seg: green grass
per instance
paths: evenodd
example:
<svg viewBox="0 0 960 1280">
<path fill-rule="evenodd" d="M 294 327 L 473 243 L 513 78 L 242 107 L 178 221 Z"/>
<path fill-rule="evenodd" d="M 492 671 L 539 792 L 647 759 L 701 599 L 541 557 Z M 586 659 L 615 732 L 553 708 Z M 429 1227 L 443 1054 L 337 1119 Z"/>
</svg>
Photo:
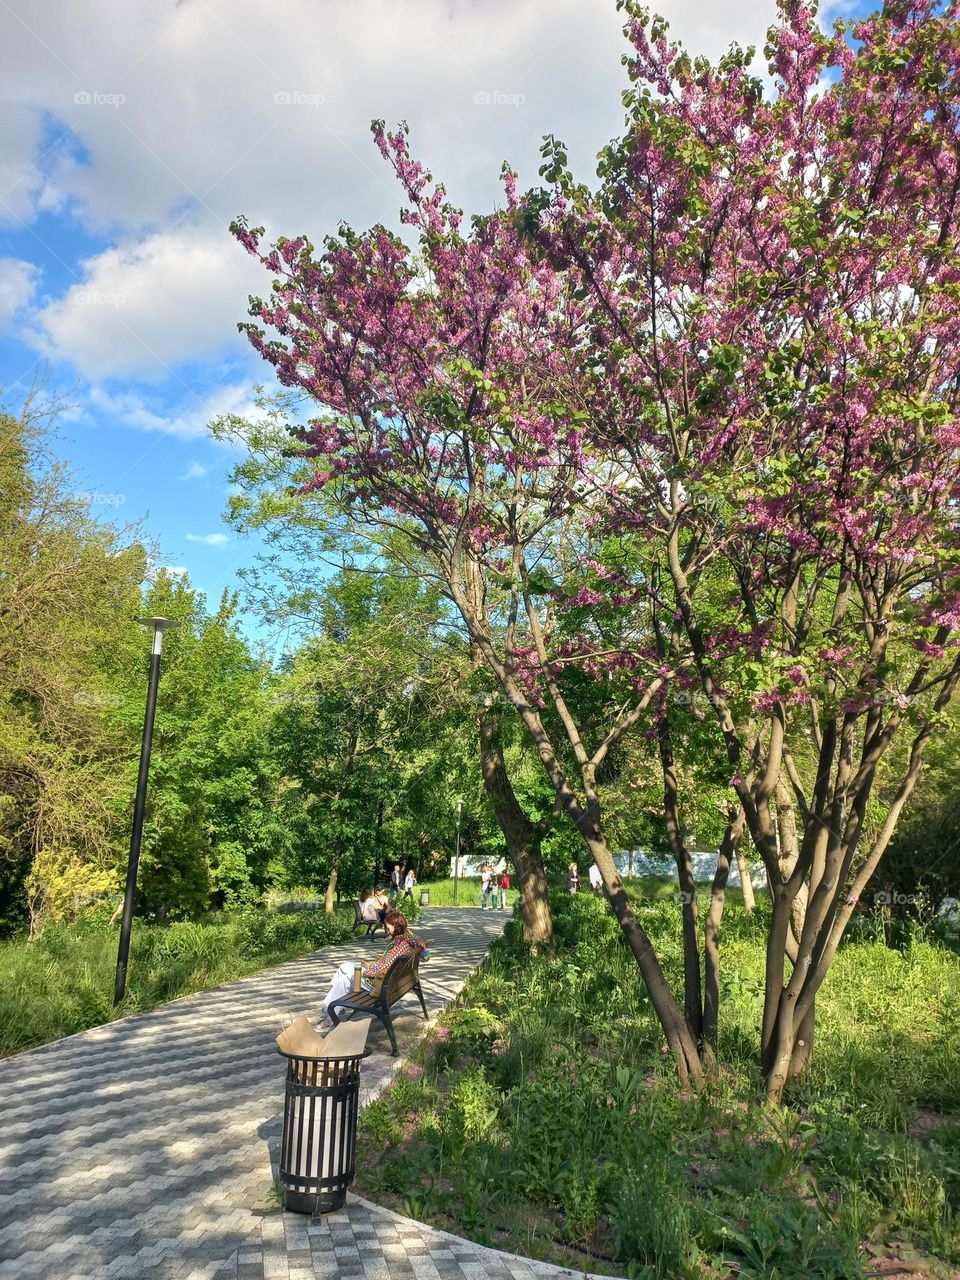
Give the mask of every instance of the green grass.
<svg viewBox="0 0 960 1280">
<path fill-rule="evenodd" d="M 481 882 L 479 878 L 464 878 L 459 879 L 457 886 L 457 901 L 454 903 L 454 882 L 453 878 L 425 882 L 416 886 L 415 892 L 416 902 L 420 902 L 420 893 L 425 890 L 429 892 L 429 906 L 468 906 L 472 907 L 481 905 Z M 507 893 L 507 908 L 512 909 L 519 899 L 518 889 L 512 887 Z"/>
<path fill-rule="evenodd" d="M 960 956 L 917 935 L 896 951 L 867 938 L 843 947 L 819 1000 L 813 1072 L 777 1112 L 764 1107 L 756 1060 L 762 989 L 765 901 L 751 919 L 733 902 L 725 917 L 719 1073 L 703 1091 L 681 1093 L 635 964 L 605 904 L 586 895 L 555 894 L 556 955 L 531 957 L 522 947 L 516 920 L 425 1044 L 419 1062 L 402 1074 L 392 1091 L 363 1111 L 359 1190 L 413 1215 L 483 1242 L 578 1269 L 642 1277 L 740 1276 L 745 1280 L 849 1280 L 880 1271 L 882 1258 L 921 1259 L 921 1275 L 953 1276 L 960 1261 Z M 647 885 L 637 908 L 677 990 L 683 968 L 675 906 Z"/>
<path fill-rule="evenodd" d="M 344 906 L 329 920 L 322 912 L 306 911 L 276 914 L 257 909 L 231 915 L 223 914 L 202 922 L 180 922 L 164 926 L 134 922 L 126 996 L 118 1010 L 112 1005 L 119 930 L 104 925 L 49 926 L 36 941 L 16 939 L 0 943 L 0 1057 L 220 984 L 307 953 L 323 945 L 344 941 L 352 935 L 353 908 Z"/>
</svg>

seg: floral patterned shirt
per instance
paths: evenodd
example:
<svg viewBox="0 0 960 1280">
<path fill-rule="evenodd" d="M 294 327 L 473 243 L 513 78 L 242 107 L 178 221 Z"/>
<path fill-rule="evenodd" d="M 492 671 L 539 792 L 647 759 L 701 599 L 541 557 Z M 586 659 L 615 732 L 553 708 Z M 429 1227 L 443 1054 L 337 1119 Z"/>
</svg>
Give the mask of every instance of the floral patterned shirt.
<svg viewBox="0 0 960 1280">
<path fill-rule="evenodd" d="M 391 939 L 389 946 L 380 959 L 373 962 L 365 968 L 363 976 L 367 979 L 382 977 L 388 970 L 397 957 L 413 950 L 418 955 L 427 950 L 427 943 L 417 935 L 409 931 L 400 937 Z"/>
</svg>

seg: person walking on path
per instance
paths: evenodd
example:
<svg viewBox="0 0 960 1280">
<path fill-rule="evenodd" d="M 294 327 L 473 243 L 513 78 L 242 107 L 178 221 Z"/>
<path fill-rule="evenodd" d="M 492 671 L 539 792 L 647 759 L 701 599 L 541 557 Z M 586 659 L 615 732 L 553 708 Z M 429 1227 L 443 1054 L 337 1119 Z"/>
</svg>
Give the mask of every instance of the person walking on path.
<svg viewBox="0 0 960 1280">
<path fill-rule="evenodd" d="M 390 896 L 395 902 L 399 897 L 401 889 L 401 868 L 399 864 L 395 864 L 391 873 L 390 880 Z"/>
<path fill-rule="evenodd" d="M 590 884 L 594 895 L 601 896 L 603 889 L 603 884 L 602 875 L 599 868 L 595 862 L 591 864 L 589 874 Z"/>
<path fill-rule="evenodd" d="M 580 885 L 578 865 L 574 862 L 570 862 L 568 870 L 568 881 L 567 879 L 568 891 L 571 893 L 578 893 Z"/>
<path fill-rule="evenodd" d="M 507 893 L 511 887 L 511 883 L 509 873 L 505 870 L 500 878 L 499 887 L 499 906 L 502 911 L 506 905 Z"/>
<path fill-rule="evenodd" d="M 410 930 L 405 915 L 392 909 L 387 913 L 384 924 L 389 940 L 388 946 L 380 958 L 363 968 L 361 986 L 364 991 L 372 990 L 374 980 L 383 977 L 398 956 L 411 952 L 421 957 L 429 953 L 426 941 Z M 344 961 L 338 967 L 323 1001 L 323 1015 L 314 1028 L 319 1032 L 325 1032 L 333 1026 L 333 1021 L 327 1011 L 331 1002 L 343 998 L 354 990 L 356 961 Z"/>
<path fill-rule="evenodd" d="M 415 903 L 413 890 L 417 883 L 417 878 L 414 870 L 411 866 L 407 872 L 404 881 L 404 888 L 402 901 L 409 897 L 411 904 Z"/>
<path fill-rule="evenodd" d="M 482 870 L 481 875 L 481 884 L 482 888 L 481 899 L 481 905 L 482 909 L 486 909 L 488 905 L 488 900 L 490 895 L 493 882 L 493 874 L 489 865 L 485 865 Z"/>
</svg>

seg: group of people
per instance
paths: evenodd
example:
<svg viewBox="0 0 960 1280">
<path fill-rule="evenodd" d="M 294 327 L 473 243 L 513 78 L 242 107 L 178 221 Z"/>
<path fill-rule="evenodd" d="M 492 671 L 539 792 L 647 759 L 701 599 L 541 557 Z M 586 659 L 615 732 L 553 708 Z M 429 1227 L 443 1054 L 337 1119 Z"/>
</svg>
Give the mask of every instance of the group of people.
<svg viewBox="0 0 960 1280">
<path fill-rule="evenodd" d="M 591 890 L 597 897 L 603 894 L 603 881 L 601 872 L 596 863 L 592 863 L 589 872 L 589 881 Z M 575 862 L 570 862 L 568 870 L 567 885 L 569 892 L 574 893 L 579 892 L 580 886 L 580 880 L 579 867 Z"/>
<path fill-rule="evenodd" d="M 391 873 L 389 891 L 391 897 L 395 902 L 409 897 L 410 901 L 414 901 L 413 891 L 417 883 L 417 878 L 414 870 L 411 866 L 403 876 L 400 864 L 395 864 Z"/>
<path fill-rule="evenodd" d="M 499 875 L 487 864 L 481 871 L 481 907 L 495 909 L 499 905 L 500 910 L 505 908 L 507 893 L 511 886 L 510 876 L 506 870 Z"/>
<path fill-rule="evenodd" d="M 364 890 L 360 895 L 360 911 L 362 920 L 383 925 L 389 940 L 388 946 L 381 957 L 362 968 L 361 985 L 363 990 L 371 991 L 376 980 L 383 977 L 398 956 L 411 952 L 421 957 L 430 955 L 426 942 L 410 929 L 406 918 L 396 907 L 397 902 L 408 896 L 413 902 L 413 889 L 418 881 L 412 867 L 402 877 L 400 864 L 395 864 L 390 879 L 389 890 L 380 885 L 374 890 Z M 347 995 L 354 987 L 356 963 L 348 961 L 340 965 L 323 1000 L 323 1015 L 316 1025 L 317 1031 L 326 1032 L 334 1023 L 327 1010 L 330 1003 Z M 511 882 L 508 871 L 497 874 L 489 864 L 481 870 L 481 905 L 483 909 L 504 909 Z M 603 879 L 595 862 L 589 872 L 590 889 L 598 896 L 603 893 Z M 580 889 L 579 867 L 571 861 L 568 870 L 567 884 L 570 892 L 575 893 Z"/>
<path fill-rule="evenodd" d="M 372 890 L 368 889 L 362 891 L 359 897 L 361 918 L 367 923 L 385 924 L 387 912 L 408 898 L 414 903 L 414 889 L 417 883 L 416 874 L 411 866 L 403 876 L 400 864 L 395 864 L 390 876 L 389 887 L 379 886 Z"/>
</svg>

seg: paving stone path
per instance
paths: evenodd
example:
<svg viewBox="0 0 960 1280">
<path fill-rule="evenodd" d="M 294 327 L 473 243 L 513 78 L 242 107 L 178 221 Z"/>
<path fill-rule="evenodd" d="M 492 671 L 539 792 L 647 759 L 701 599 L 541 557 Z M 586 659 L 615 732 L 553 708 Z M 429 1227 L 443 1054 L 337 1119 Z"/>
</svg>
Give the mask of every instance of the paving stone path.
<svg viewBox="0 0 960 1280">
<path fill-rule="evenodd" d="M 329 948 L 255 976 L 0 1061 L 0 1278 L 57 1280 L 76 1277 L 249 1278 L 341 1276 L 346 1280 L 515 1280 L 563 1272 L 461 1241 L 352 1197 L 343 1212 L 320 1219 L 262 1211 L 277 1171 L 285 1067 L 273 1044 L 286 1012 L 316 1012 L 336 963 L 381 951 L 377 943 L 359 939 L 352 944 Z M 506 912 L 432 908 L 416 927 L 436 948 L 421 974 L 431 1015 L 453 999 L 502 929 Z M 368 1042 L 373 1052 L 364 1065 L 361 1101 L 369 1101 L 399 1069 L 381 1024 L 374 1022 Z M 401 1055 L 425 1026 L 413 997 L 404 1001 L 396 1025 Z"/>
</svg>

